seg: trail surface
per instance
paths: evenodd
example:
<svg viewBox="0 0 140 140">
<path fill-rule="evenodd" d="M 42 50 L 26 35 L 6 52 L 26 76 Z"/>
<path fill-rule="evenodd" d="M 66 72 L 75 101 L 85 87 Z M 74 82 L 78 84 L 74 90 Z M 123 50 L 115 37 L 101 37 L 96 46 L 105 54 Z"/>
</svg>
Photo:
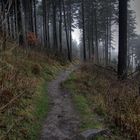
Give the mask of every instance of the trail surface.
<svg viewBox="0 0 140 140">
<path fill-rule="evenodd" d="M 40 140 L 73 140 L 72 136 L 73 137 L 77 133 L 79 125 L 79 118 L 75 110 L 71 100 L 70 94 L 65 90 L 61 89 L 61 86 L 60 88 L 61 83 L 67 79 L 71 72 L 78 68 L 78 66 L 71 66 L 66 70 L 62 72 L 57 76 L 55 80 L 51 81 L 49 84 L 48 92 L 51 99 L 51 104 L 52 106 L 47 118 L 44 123 L 44 124 Z"/>
</svg>

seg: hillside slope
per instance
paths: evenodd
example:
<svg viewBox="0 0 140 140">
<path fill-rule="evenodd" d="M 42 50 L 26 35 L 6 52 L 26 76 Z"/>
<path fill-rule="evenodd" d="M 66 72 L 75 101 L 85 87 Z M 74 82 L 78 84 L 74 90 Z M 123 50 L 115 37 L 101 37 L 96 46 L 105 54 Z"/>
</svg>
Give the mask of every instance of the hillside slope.
<svg viewBox="0 0 140 140">
<path fill-rule="evenodd" d="M 6 46 L 8 46 L 5 51 L 0 51 L 0 140 L 8 140 L 6 139 L 12 140 L 17 139 L 24 140 L 28 140 L 36 139 L 41 127 L 42 120 L 46 116 L 48 109 L 49 100 L 47 94 L 47 82 L 54 78 L 58 71 L 59 71 L 63 68 L 59 62 L 53 57 L 47 55 L 47 53 L 41 52 L 31 51 L 20 48 L 14 43 L 8 42 Z"/>
</svg>

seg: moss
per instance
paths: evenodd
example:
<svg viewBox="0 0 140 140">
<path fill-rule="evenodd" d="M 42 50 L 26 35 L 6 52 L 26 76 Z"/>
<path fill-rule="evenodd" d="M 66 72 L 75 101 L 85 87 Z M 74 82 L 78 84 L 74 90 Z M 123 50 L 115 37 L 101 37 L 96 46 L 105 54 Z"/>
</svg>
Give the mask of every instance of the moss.
<svg viewBox="0 0 140 140">
<path fill-rule="evenodd" d="M 49 101 L 47 91 L 47 85 L 46 81 L 42 80 L 42 81 L 39 86 L 38 85 L 37 91 L 34 97 L 32 105 L 33 105 L 33 108 L 34 112 L 33 110 L 32 114 L 33 115 L 35 120 L 34 121 L 33 123 L 28 126 L 29 125 L 27 125 L 29 129 L 29 132 L 30 140 L 37 140 L 41 129 L 42 124 L 44 119 L 47 115 L 49 109 L 48 105 Z"/>
</svg>

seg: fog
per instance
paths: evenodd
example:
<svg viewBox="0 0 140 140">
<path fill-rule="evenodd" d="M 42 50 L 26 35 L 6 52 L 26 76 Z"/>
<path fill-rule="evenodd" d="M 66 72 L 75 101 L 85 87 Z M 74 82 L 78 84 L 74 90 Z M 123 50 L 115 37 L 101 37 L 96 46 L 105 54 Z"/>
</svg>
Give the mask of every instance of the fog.
<svg viewBox="0 0 140 140">
<path fill-rule="evenodd" d="M 136 31 L 139 35 L 140 33 L 140 0 L 131 0 L 130 4 L 131 2 L 131 9 L 133 9 L 136 13 L 136 20 L 137 24 L 136 27 Z M 78 45 L 80 42 L 80 33 L 79 29 L 75 29 L 73 33 L 73 39 L 77 41 Z M 115 37 L 116 38 L 114 43 L 113 43 L 115 48 L 117 48 L 114 50 L 114 54 L 116 57 L 116 54 L 118 51 L 117 47 L 118 49 L 118 39 L 117 38 L 118 34 L 117 33 L 114 35 Z M 116 33 L 117 31 L 117 26 L 114 26 L 115 29 L 116 27 Z"/>
<path fill-rule="evenodd" d="M 140 0 L 131 0 L 131 7 L 136 13 L 137 29 L 137 33 L 140 34 Z"/>
<path fill-rule="evenodd" d="M 140 0 L 131 0 L 130 3 L 131 8 L 130 6 L 130 8 L 135 11 L 136 21 L 136 33 L 139 34 L 140 34 L 140 6 L 139 8 L 140 4 Z M 112 28 L 112 30 L 115 30 L 114 37 L 114 41 L 112 43 L 113 48 L 114 48 L 116 49 L 112 49 L 111 52 L 111 58 L 112 60 L 115 59 L 117 60 L 118 58 L 118 25 L 114 25 Z M 73 39 L 77 41 L 78 44 L 80 44 L 80 31 L 79 29 L 75 29 L 72 35 L 73 35 Z M 135 69 L 135 64 L 134 62 L 133 68 Z"/>
</svg>

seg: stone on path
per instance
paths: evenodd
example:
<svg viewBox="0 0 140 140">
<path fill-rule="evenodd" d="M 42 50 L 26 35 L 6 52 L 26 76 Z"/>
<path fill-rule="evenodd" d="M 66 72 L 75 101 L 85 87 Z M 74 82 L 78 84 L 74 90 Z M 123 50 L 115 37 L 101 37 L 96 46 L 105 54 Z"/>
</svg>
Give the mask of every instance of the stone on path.
<svg viewBox="0 0 140 140">
<path fill-rule="evenodd" d="M 88 130 L 81 133 L 77 136 L 72 139 L 73 140 L 93 140 L 98 136 L 100 136 L 108 132 L 106 131 L 108 130 L 103 129 L 105 130 L 95 129 L 90 129 L 92 130 Z"/>
</svg>

